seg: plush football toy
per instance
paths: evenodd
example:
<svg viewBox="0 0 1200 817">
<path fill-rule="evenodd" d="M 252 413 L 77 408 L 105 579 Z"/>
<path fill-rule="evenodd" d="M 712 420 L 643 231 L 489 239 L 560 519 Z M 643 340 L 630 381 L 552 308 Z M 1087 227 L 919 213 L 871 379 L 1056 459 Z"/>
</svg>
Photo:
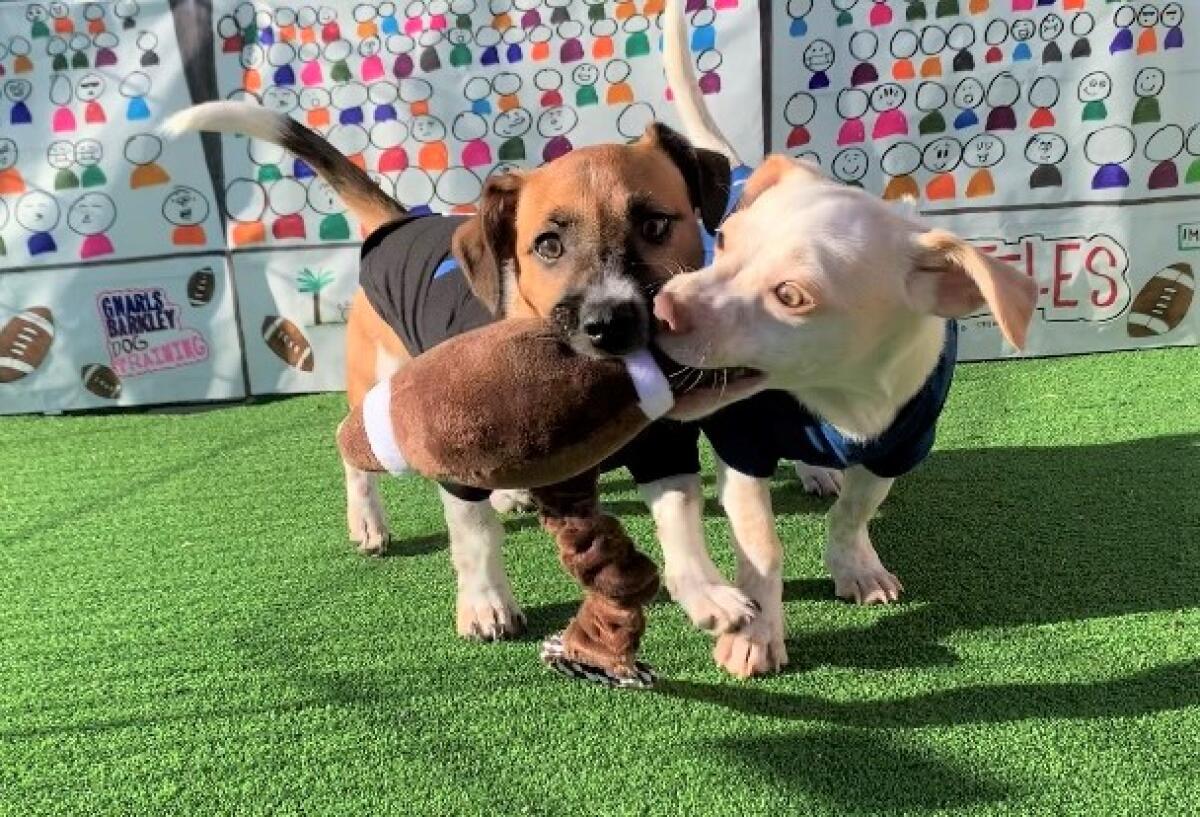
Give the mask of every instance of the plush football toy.
<svg viewBox="0 0 1200 817">
<path fill-rule="evenodd" d="M 599 511 L 596 467 L 674 405 L 668 380 L 647 351 L 621 359 L 593 359 L 576 354 L 546 322 L 534 318 L 500 321 L 446 341 L 408 362 L 395 376 L 376 385 L 338 428 L 338 445 L 347 463 L 364 471 L 416 474 L 478 488 L 530 488 L 545 528 L 555 537 L 562 563 L 585 589 L 584 602 L 566 629 L 543 644 L 542 660 L 563 674 L 619 687 L 651 686 L 654 674 L 635 657 L 645 625 L 643 606 L 658 593 L 657 567 L 636 548 L 617 520 Z"/>
</svg>

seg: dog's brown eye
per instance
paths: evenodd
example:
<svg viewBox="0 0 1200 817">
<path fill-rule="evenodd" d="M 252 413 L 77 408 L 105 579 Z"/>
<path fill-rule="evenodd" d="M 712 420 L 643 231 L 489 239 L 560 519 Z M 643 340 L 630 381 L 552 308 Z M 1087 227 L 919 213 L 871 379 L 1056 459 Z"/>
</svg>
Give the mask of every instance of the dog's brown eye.
<svg viewBox="0 0 1200 817">
<path fill-rule="evenodd" d="M 788 281 L 777 286 L 774 291 L 775 295 L 781 304 L 788 309 L 795 310 L 802 308 L 809 305 L 809 300 L 803 291 L 796 285 Z"/>
<path fill-rule="evenodd" d="M 547 233 L 539 236 L 535 241 L 534 250 L 537 255 L 544 260 L 549 261 L 556 260 L 562 256 L 564 251 L 561 240 L 558 235 L 551 233 Z"/>
<path fill-rule="evenodd" d="M 725 237 L 723 231 L 719 230 L 714 235 L 715 246 L 717 250 L 723 250 L 725 243 Z"/>
<path fill-rule="evenodd" d="M 666 217 L 651 217 L 642 222 L 641 227 L 641 233 L 643 238 L 648 241 L 654 243 L 662 243 L 670 232 L 671 220 Z"/>
</svg>

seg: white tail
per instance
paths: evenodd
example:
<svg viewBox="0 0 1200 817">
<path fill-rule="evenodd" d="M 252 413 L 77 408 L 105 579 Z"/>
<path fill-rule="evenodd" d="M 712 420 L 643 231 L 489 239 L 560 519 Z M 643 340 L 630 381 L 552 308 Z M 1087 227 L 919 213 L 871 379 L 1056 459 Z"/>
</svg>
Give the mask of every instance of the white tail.
<svg viewBox="0 0 1200 817">
<path fill-rule="evenodd" d="M 198 104 L 175 113 L 163 123 L 160 129 L 164 135 L 174 138 L 187 131 L 210 131 L 241 134 L 278 145 L 284 137 L 290 119 L 286 116 L 251 102 L 217 101 Z"/>
</svg>

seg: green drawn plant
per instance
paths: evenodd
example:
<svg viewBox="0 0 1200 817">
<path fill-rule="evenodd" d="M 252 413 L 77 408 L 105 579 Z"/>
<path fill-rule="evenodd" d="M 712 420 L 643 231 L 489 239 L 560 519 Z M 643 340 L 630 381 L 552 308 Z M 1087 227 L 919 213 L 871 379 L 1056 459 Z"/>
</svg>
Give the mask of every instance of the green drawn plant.
<svg viewBox="0 0 1200 817">
<path fill-rule="evenodd" d="M 322 324 L 320 312 L 320 292 L 335 280 L 333 272 L 326 271 L 317 273 L 308 268 L 304 268 L 297 277 L 297 288 L 300 293 L 312 293 L 313 302 L 314 325 L 318 326 Z"/>
</svg>

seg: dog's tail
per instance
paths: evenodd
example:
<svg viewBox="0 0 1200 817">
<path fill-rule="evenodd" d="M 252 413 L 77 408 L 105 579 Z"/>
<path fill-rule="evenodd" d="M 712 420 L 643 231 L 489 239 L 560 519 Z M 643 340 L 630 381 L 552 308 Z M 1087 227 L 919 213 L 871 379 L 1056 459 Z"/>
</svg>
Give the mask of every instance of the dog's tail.
<svg viewBox="0 0 1200 817">
<path fill-rule="evenodd" d="M 240 134 L 281 146 L 310 165 L 316 173 L 333 188 L 367 233 L 405 213 L 404 207 L 375 184 L 368 175 L 319 134 L 287 116 L 250 102 L 219 101 L 199 104 L 175 113 L 162 126 L 163 134 L 174 137 L 186 131 L 210 131 Z"/>
<path fill-rule="evenodd" d="M 743 164 L 735 150 L 716 125 L 699 90 L 687 46 L 689 37 L 688 26 L 684 11 L 684 0 L 667 0 L 664 12 L 664 30 L 663 55 L 666 77 L 673 94 L 678 112 L 682 121 L 685 134 L 694 146 L 715 151 L 725 155 L 735 167 Z"/>
</svg>

